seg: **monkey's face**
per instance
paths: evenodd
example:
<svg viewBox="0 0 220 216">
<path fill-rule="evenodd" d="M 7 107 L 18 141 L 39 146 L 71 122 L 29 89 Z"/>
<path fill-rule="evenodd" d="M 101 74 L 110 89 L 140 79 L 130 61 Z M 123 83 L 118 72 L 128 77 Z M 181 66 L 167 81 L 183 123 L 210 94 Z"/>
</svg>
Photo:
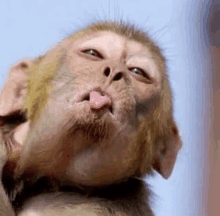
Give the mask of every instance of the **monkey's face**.
<svg viewBox="0 0 220 216">
<path fill-rule="evenodd" d="M 150 105 L 149 101 L 160 92 L 160 75 L 158 69 L 148 48 L 135 41 L 131 41 L 114 33 L 108 32 L 100 32 L 88 36 L 82 39 L 74 41 L 67 49 L 64 61 L 52 81 L 52 88 L 53 90 L 51 99 L 46 108 L 56 109 L 47 112 L 51 115 L 56 115 L 65 116 L 65 120 L 60 121 L 63 125 L 65 121 L 70 121 L 74 129 L 80 129 L 86 132 L 85 137 L 92 134 L 91 138 L 98 138 L 98 141 L 102 139 L 107 135 L 113 138 L 111 132 L 112 126 L 114 135 L 118 132 L 122 133 L 129 130 L 135 130 L 142 116 L 145 115 Z"/>
<path fill-rule="evenodd" d="M 75 40 L 70 43 L 71 39 L 63 42 L 65 49 L 65 54 L 62 58 L 59 68 L 54 74 L 50 82 L 51 90 L 46 104 L 42 109 L 37 120 L 32 122 L 23 149 L 17 172 L 35 172 L 67 179 L 81 184 L 96 185 L 108 184 L 134 174 L 142 162 L 140 158 L 141 145 L 137 143 L 137 132 L 140 126 L 146 118 L 148 110 L 152 109 L 161 90 L 161 74 L 152 54 L 148 48 L 140 43 L 109 31 L 100 31 Z"/>
</svg>

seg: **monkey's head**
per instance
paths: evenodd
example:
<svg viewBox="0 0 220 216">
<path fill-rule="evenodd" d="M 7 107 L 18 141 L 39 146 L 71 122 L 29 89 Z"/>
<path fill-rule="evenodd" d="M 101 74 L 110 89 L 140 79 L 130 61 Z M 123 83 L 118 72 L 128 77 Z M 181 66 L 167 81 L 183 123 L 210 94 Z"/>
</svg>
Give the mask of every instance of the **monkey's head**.
<svg viewBox="0 0 220 216">
<path fill-rule="evenodd" d="M 76 183 L 88 185 L 104 185 L 133 176 L 139 177 L 151 172 L 153 168 L 166 178 L 170 176 L 179 150 L 181 146 L 181 142 L 176 124 L 173 118 L 172 97 L 166 71 L 165 60 L 160 50 L 145 33 L 131 26 L 121 23 L 104 22 L 94 24 L 74 34 L 63 41 L 44 55 L 34 60 L 23 61 L 14 66 L 9 73 L 9 78 L 4 87 L 0 97 L 0 115 L 4 118 L 14 115 L 22 119 L 9 133 L 5 133 L 5 138 L 9 153 L 9 161 L 16 161 L 15 175 L 30 174 L 38 174 L 52 176 L 61 179 L 66 179 Z M 21 118 L 22 113 L 27 113 L 27 119 Z"/>
</svg>

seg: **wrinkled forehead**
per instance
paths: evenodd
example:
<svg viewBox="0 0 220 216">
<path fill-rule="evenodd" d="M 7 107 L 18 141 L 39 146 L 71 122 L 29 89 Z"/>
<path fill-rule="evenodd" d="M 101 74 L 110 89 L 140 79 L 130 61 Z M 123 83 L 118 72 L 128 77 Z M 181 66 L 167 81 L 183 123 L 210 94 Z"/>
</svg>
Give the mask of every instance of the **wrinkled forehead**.
<svg viewBox="0 0 220 216">
<path fill-rule="evenodd" d="M 75 37 L 74 34 L 70 39 L 72 42 L 72 46 L 77 47 L 81 47 L 83 46 L 93 48 L 99 48 L 99 47 L 103 49 L 108 50 L 109 53 L 114 52 L 114 54 L 120 51 L 123 52 L 128 53 L 131 55 L 138 54 L 136 53 L 142 54 L 146 56 L 150 56 L 150 51 L 148 47 L 134 40 L 129 39 L 124 36 L 117 34 L 117 33 L 106 30 L 104 31 L 91 32 L 87 35 L 85 34 L 80 37 L 77 33 Z"/>
</svg>

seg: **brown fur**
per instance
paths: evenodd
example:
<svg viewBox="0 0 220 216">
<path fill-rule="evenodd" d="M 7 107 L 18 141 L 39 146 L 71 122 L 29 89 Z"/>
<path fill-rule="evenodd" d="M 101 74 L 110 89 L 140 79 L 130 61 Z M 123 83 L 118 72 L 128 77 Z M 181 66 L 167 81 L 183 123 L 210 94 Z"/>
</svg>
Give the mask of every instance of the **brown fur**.
<svg viewBox="0 0 220 216">
<path fill-rule="evenodd" d="M 144 32 L 124 23 L 103 22 L 94 24 L 76 33 L 63 41 L 45 55 L 33 60 L 22 62 L 13 67 L 0 97 L 0 104 L 2 143 L 8 150 L 8 159 L 3 171 L 3 184 L 15 210 L 21 216 L 30 214 L 33 210 L 41 215 L 142 215 L 153 216 L 148 203 L 150 192 L 146 190 L 140 178 L 147 174 L 151 174 L 153 168 L 166 178 L 170 177 L 181 143 L 177 127 L 173 118 L 172 97 L 166 72 L 165 59 L 160 50 L 150 38 Z M 140 62 L 144 61 L 150 75 L 132 74 L 126 64 L 127 59 L 132 61 L 131 66 L 142 67 Z M 85 44 L 97 39 L 101 39 L 93 46 L 102 46 L 101 51 L 103 58 L 92 56 L 84 52 L 84 46 L 89 49 L 97 49 Z M 104 102 L 97 105 L 91 99 L 93 91 Z M 145 60 L 134 61 L 139 56 Z M 107 43 L 111 43 L 110 48 L 105 47 Z M 13 107 L 14 102 L 19 105 Z M 120 59 L 118 55 L 122 52 Z M 6 102 L 6 106 L 1 105 Z"/>
</svg>

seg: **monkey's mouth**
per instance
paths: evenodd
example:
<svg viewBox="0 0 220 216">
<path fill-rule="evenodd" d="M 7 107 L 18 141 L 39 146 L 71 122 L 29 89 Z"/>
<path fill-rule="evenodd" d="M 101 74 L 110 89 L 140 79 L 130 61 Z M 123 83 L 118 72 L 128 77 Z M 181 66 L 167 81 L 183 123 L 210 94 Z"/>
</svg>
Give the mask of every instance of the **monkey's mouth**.
<svg viewBox="0 0 220 216">
<path fill-rule="evenodd" d="M 84 101 L 88 102 L 89 105 L 91 110 L 95 112 L 100 112 L 107 109 L 112 115 L 113 113 L 113 104 L 112 99 L 110 95 L 102 91 L 98 90 L 93 90 L 93 91 L 83 94 L 78 102 L 84 102 Z"/>
</svg>

